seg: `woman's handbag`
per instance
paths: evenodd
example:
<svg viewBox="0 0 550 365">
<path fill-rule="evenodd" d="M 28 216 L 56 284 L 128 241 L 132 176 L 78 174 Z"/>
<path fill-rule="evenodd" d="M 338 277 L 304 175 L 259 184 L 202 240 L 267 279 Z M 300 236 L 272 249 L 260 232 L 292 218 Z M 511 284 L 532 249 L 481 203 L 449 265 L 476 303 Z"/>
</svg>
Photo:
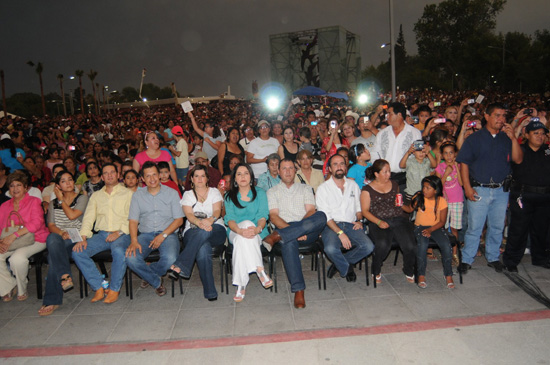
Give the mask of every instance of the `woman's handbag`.
<svg viewBox="0 0 550 365">
<path fill-rule="evenodd" d="M 1 232 L 0 239 L 3 239 L 24 227 L 24 222 L 20 214 L 15 211 L 11 211 L 8 215 L 7 219 L 6 226 Z M 9 247 L 7 251 L 13 251 L 20 248 L 32 245 L 35 241 L 34 234 L 30 232 L 26 234 L 15 239 Z M 19 220 L 19 224 L 16 226 L 14 220 L 10 220 L 11 216 L 16 216 Z"/>
</svg>

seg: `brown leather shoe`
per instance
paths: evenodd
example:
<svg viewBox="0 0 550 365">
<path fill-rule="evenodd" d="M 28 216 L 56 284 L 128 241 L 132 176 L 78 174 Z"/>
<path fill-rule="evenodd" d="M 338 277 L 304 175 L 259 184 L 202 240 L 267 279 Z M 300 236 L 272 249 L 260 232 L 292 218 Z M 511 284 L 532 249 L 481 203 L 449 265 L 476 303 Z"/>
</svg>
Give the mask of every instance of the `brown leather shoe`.
<svg viewBox="0 0 550 365">
<path fill-rule="evenodd" d="M 155 289 L 156 294 L 159 296 L 164 296 L 167 292 L 167 291 L 163 284 L 163 280 L 161 277 L 161 282 L 159 287 Z"/>
<path fill-rule="evenodd" d="M 281 236 L 279 234 L 275 229 L 274 231 L 263 239 L 262 243 L 265 248 L 270 252 L 275 244 L 281 240 Z"/>
<path fill-rule="evenodd" d="M 116 302 L 118 300 L 119 292 L 111 290 L 110 290 L 107 295 L 103 302 L 109 304 Z"/>
<path fill-rule="evenodd" d="M 306 306 L 304 295 L 304 290 L 300 290 L 295 293 L 294 304 L 295 308 L 299 309 L 307 307 Z"/>
<path fill-rule="evenodd" d="M 101 287 L 96 291 L 94 296 L 91 300 L 92 303 L 100 301 L 104 299 L 105 295 L 105 290 Z"/>
</svg>

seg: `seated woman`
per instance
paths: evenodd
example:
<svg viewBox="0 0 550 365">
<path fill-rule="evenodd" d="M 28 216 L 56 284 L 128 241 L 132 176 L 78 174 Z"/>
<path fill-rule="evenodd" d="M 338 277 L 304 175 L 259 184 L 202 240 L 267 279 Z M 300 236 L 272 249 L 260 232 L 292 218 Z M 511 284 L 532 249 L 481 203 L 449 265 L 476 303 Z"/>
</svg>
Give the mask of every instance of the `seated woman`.
<svg viewBox="0 0 550 365">
<path fill-rule="evenodd" d="M 361 195 L 361 207 L 363 216 L 369 220 L 369 233 L 375 245 L 372 267 L 372 272 L 377 283 L 381 283 L 381 267 L 391 248 L 394 241 L 398 243 L 403 253 L 404 261 L 403 271 L 408 282 L 415 283 L 414 268 L 416 256 L 416 243 L 412 227 L 402 208 L 402 197 L 400 202 L 396 196 L 400 195 L 397 182 L 390 180 L 391 173 L 389 164 L 386 160 L 380 159 L 375 161 L 373 165 L 366 170 L 366 178 L 373 182 L 363 187 Z"/>
<path fill-rule="evenodd" d="M 229 241 L 233 246 L 233 285 L 238 287 L 236 294 L 233 298 L 235 302 L 241 302 L 245 296 L 245 289 L 249 279 L 249 273 L 256 272 L 264 288 L 270 288 L 274 283 L 266 274 L 263 265 L 262 256 L 260 248 L 262 239 L 268 235 L 266 227 L 269 214 L 267 196 L 264 190 L 253 186 L 254 176 L 252 169 L 248 164 L 239 164 L 231 174 L 230 189 L 226 195 L 225 200 L 226 215 L 224 220 L 228 228 Z"/>
<path fill-rule="evenodd" d="M 404 206 L 403 208 L 410 213 L 417 211 L 415 222 L 415 233 L 418 245 L 417 254 L 417 262 L 418 286 L 424 290 L 427 286 L 425 275 L 426 269 L 426 255 L 430 239 L 433 239 L 439 246 L 442 257 L 442 262 L 444 274 L 449 289 L 455 288 L 452 276 L 452 253 L 451 244 L 445 229 L 445 224 L 447 220 L 447 213 L 448 209 L 446 200 L 443 196 L 443 186 L 441 180 L 436 176 L 428 176 L 422 179 L 422 190 L 413 196 L 410 206 Z"/>
<path fill-rule="evenodd" d="M 313 188 L 315 193 L 317 191 L 317 187 L 322 184 L 325 180 L 323 174 L 320 170 L 312 168 L 313 160 L 313 155 L 310 151 L 306 150 L 300 150 L 297 155 L 297 161 L 300 167 L 296 174 L 295 181 L 297 183 L 304 183 L 309 185 Z"/>
<path fill-rule="evenodd" d="M 257 183 L 257 187 L 262 189 L 266 191 L 273 187 L 281 182 L 279 175 L 278 168 L 279 170 L 279 164 L 281 159 L 279 155 L 275 153 L 268 155 L 267 158 L 266 163 L 268 167 L 268 170 L 259 176 Z"/>
<path fill-rule="evenodd" d="M 16 171 L 9 175 L 6 183 L 9 187 L 9 191 L 12 198 L 0 206 L 0 231 L 8 227 L 8 220 L 17 219 L 11 212 L 17 212 L 24 222 L 15 222 L 22 227 L 8 236 L 0 240 L 0 294 L 3 302 L 10 302 L 16 294 L 19 301 L 25 301 L 28 297 L 27 290 L 28 258 L 46 248 L 45 244 L 48 232 L 44 222 L 44 213 L 41 204 L 41 199 L 28 195 L 29 179 L 23 171 Z M 34 243 L 28 246 L 18 248 L 10 251 L 10 245 L 18 238 L 28 234 L 34 234 Z M 6 261 L 10 257 L 10 270 Z"/>
<path fill-rule="evenodd" d="M 88 197 L 83 194 L 79 194 L 75 192 L 75 184 L 73 176 L 70 172 L 65 170 L 56 174 L 54 191 L 56 198 L 50 201 L 48 211 L 48 228 L 50 232 L 47 238 L 46 244 L 48 251 L 48 271 L 46 282 L 45 294 L 43 300 L 43 304 L 38 313 L 41 316 L 47 316 L 52 314 L 62 303 L 63 293 L 73 288 L 73 282 L 70 273 L 70 258 L 74 244 L 66 230 L 70 228 L 81 229 L 83 214 L 87 205 Z"/>
<path fill-rule="evenodd" d="M 203 287 L 204 297 L 211 301 L 215 301 L 217 297 L 212 268 L 212 247 L 223 245 L 226 239 L 225 228 L 221 217 L 222 197 L 218 189 L 208 187 L 208 168 L 202 165 L 197 165 L 191 171 L 192 190 L 185 192 L 180 203 L 187 219 L 183 239 L 184 249 L 169 270 L 169 276 L 177 281 L 179 275 L 186 279 L 190 278 L 194 263 L 196 262 Z"/>
</svg>

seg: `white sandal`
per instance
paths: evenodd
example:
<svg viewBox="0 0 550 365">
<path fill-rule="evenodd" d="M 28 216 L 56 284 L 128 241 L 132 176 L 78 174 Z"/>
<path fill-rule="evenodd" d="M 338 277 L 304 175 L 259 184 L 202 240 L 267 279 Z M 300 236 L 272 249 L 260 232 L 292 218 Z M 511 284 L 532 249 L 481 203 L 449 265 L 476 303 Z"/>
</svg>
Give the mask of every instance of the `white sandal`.
<svg viewBox="0 0 550 365">
<path fill-rule="evenodd" d="M 236 293 L 233 299 L 236 302 L 242 302 L 245 297 L 245 287 L 243 286 L 238 286 L 237 292 Z"/>
<path fill-rule="evenodd" d="M 273 281 L 269 278 L 265 272 L 265 270 L 260 271 L 262 272 L 257 272 L 258 278 L 260 279 L 262 286 L 266 289 L 267 289 L 273 286 Z"/>
</svg>

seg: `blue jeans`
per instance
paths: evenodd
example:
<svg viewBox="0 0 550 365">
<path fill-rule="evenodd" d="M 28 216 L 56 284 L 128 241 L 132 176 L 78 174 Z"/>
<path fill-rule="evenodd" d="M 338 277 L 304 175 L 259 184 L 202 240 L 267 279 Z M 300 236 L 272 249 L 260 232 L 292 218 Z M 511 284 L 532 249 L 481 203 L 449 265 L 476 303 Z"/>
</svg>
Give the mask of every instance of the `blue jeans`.
<svg viewBox="0 0 550 365">
<path fill-rule="evenodd" d="M 106 238 L 112 232 L 100 231 L 87 240 L 87 248 L 81 252 L 72 252 L 73 259 L 81 271 L 92 290 L 97 291 L 101 286 L 103 280 L 102 275 L 97 268 L 92 258 L 96 254 L 103 251 L 110 250 L 112 257 L 110 289 L 114 291 L 119 292 L 122 285 L 122 281 L 126 271 L 125 251 L 130 242 L 130 236 L 125 234 L 114 241 L 110 243 L 106 242 Z"/>
<path fill-rule="evenodd" d="M 415 226 L 415 232 L 417 244 L 417 274 L 420 276 L 425 276 L 426 270 L 427 249 L 428 249 L 430 239 L 434 240 L 438 245 L 441 253 L 444 276 L 452 276 L 452 250 L 450 241 L 444 228 L 437 229 L 431 233 L 431 237 L 426 237 L 421 234 L 424 229 L 431 228 L 428 226 Z"/>
<path fill-rule="evenodd" d="M 281 237 L 280 243 L 281 247 L 283 262 L 287 276 L 291 285 L 291 291 L 294 292 L 305 290 L 305 283 L 302 271 L 301 263 L 299 255 L 299 249 L 300 245 L 308 245 L 317 240 L 320 234 L 326 226 L 327 219 L 325 213 L 318 211 L 309 217 L 301 221 L 293 222 L 289 222 L 289 226 L 282 229 L 275 229 Z M 304 241 L 298 241 L 297 238 L 306 235 L 308 238 Z"/>
<path fill-rule="evenodd" d="M 48 252 L 48 271 L 46 279 L 45 292 L 43 300 L 43 305 L 62 305 L 63 291 L 61 284 L 61 277 L 66 274 L 71 274 L 70 261 L 71 254 L 74 244 L 71 239 L 64 240 L 59 234 L 54 233 L 50 233 L 46 240 L 46 244 Z"/>
<path fill-rule="evenodd" d="M 204 297 L 208 299 L 217 298 L 217 293 L 213 276 L 212 253 L 212 247 L 220 246 L 224 244 L 227 236 L 225 227 L 215 223 L 212 227 L 212 231 L 208 232 L 199 228 L 191 228 L 186 231 L 184 235 L 184 248 L 177 259 L 174 263 L 182 272 L 185 276 L 190 277 L 192 272 L 194 263 L 196 261 L 201 281 L 203 285 L 203 289 Z"/>
<path fill-rule="evenodd" d="M 495 189 L 480 187 L 473 187 L 481 198 L 480 202 L 467 200 L 466 204 L 468 211 L 468 227 L 465 236 L 465 243 L 462 249 L 462 261 L 468 264 L 472 264 L 478 249 L 483 228 L 487 219 L 486 246 L 485 255 L 488 262 L 498 261 L 499 258 L 509 193 L 504 192 L 502 188 Z"/>
<path fill-rule="evenodd" d="M 129 268 L 155 288 L 161 287 L 161 278 L 175 261 L 179 252 L 179 241 L 175 233 L 169 234 L 158 248 L 160 255 L 159 261 L 147 265 L 145 260 L 154 249 L 149 247 L 150 243 L 157 235 L 162 234 L 162 231 L 141 233 L 138 237 L 138 242 L 141 246 L 141 253 L 135 250 L 135 256 L 126 257 L 126 262 Z"/>
<path fill-rule="evenodd" d="M 331 229 L 327 226 L 322 232 L 322 237 L 324 245 L 324 250 L 327 256 L 337 269 L 342 277 L 345 277 L 351 264 L 355 264 L 370 254 L 373 250 L 374 246 L 370 238 L 365 233 L 363 229 L 355 230 L 353 228 L 353 223 L 343 222 L 336 222 L 339 228 L 347 235 L 351 242 L 352 248 L 344 253 L 342 251 L 343 246 L 338 235 Z"/>
</svg>

